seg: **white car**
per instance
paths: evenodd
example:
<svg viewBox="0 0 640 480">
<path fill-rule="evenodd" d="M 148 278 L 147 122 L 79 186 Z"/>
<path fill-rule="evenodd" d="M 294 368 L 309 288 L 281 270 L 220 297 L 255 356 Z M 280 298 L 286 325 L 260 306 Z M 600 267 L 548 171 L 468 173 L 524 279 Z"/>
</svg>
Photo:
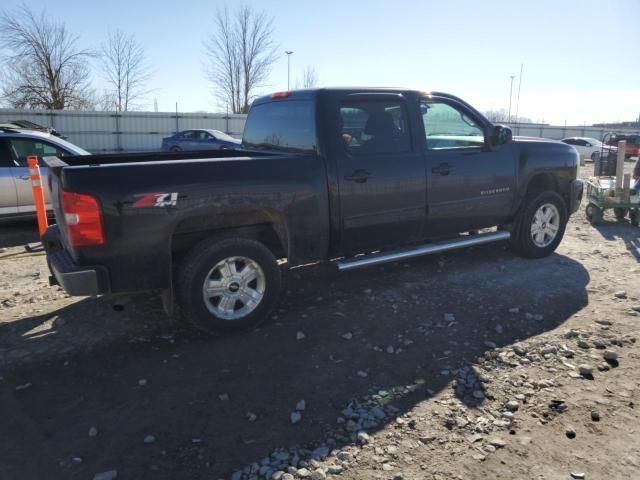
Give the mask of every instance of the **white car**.
<svg viewBox="0 0 640 480">
<path fill-rule="evenodd" d="M 90 155 L 90 153 L 54 135 L 20 127 L 12 124 L 0 124 L 0 220 L 12 219 L 26 216 L 30 217 L 35 215 L 35 209 L 31 184 L 27 162 L 27 156 L 35 155 L 40 159 L 45 156 Z M 47 209 L 51 210 L 49 188 L 44 188 L 45 198 Z M 46 185 L 47 167 L 41 167 L 42 185 Z"/>
<path fill-rule="evenodd" d="M 594 138 L 586 137 L 567 137 L 569 138 L 562 139 L 561 142 L 571 145 L 577 150 L 581 158 L 590 159 L 595 161 L 597 155 L 599 154 L 603 157 L 608 156 L 609 152 L 617 152 L 617 147 L 613 147 L 608 145 L 605 145 L 600 141 Z"/>
</svg>

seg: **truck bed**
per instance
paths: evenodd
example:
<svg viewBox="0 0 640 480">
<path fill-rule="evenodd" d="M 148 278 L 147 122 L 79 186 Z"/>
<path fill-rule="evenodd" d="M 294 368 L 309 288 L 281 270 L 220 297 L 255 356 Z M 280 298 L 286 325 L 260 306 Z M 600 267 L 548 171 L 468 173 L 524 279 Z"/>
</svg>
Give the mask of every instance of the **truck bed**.
<svg viewBox="0 0 640 480">
<path fill-rule="evenodd" d="M 44 160 L 50 169 L 49 180 L 53 206 L 60 229 L 60 244 L 76 264 L 102 265 L 108 263 L 110 274 L 109 291 L 136 291 L 167 287 L 169 281 L 173 255 L 180 255 L 180 242 L 191 245 L 201 237 L 223 232 L 234 225 L 264 225 L 271 239 L 280 243 L 293 264 L 309 263 L 327 255 L 329 234 L 329 205 L 327 189 L 327 175 L 323 158 L 312 154 L 273 153 L 262 151 L 197 151 L 199 152 L 121 154 L 78 157 L 48 157 Z M 103 246 L 73 249 L 65 235 L 66 225 L 60 197 L 62 190 L 89 194 L 97 199 L 101 207 L 105 241 Z M 144 276 L 129 276 L 130 268 L 147 272 Z"/>
</svg>

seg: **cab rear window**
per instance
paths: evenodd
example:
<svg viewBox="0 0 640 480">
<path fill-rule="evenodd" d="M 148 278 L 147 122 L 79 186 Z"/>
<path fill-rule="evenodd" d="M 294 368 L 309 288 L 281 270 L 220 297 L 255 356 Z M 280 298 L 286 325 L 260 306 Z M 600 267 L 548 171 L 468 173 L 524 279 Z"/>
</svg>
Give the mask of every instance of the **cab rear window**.
<svg viewBox="0 0 640 480">
<path fill-rule="evenodd" d="M 251 149 L 269 149 L 302 152 L 316 152 L 315 118 L 313 102 L 306 100 L 287 100 L 285 101 L 276 101 L 254 105 L 250 110 L 244 130 L 243 139 L 243 147 Z"/>
</svg>

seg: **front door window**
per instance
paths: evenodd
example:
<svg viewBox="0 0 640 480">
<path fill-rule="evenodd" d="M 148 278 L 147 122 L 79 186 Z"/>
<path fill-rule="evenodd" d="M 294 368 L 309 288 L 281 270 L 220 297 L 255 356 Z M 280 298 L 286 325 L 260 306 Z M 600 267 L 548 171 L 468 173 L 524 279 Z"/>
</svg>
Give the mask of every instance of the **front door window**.
<svg viewBox="0 0 640 480">
<path fill-rule="evenodd" d="M 428 150 L 480 148 L 484 146 L 485 142 L 483 129 L 463 112 L 444 102 L 423 100 L 420 104 L 426 137 L 426 145 Z"/>
</svg>

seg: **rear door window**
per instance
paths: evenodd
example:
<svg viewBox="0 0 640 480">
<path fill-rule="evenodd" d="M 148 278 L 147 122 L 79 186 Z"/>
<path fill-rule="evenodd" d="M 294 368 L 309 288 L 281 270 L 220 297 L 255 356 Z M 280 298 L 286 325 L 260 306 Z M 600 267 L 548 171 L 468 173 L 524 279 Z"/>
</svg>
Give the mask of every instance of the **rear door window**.
<svg viewBox="0 0 640 480">
<path fill-rule="evenodd" d="M 270 149 L 301 152 L 316 152 L 315 116 L 313 102 L 306 100 L 288 100 L 263 103 L 251 107 L 244 130 L 242 143 L 244 147 L 256 149 Z"/>
<path fill-rule="evenodd" d="M 346 101 L 340 107 L 341 139 L 350 154 L 357 155 L 407 153 L 411 151 L 411 145 L 407 109 L 402 101 Z"/>
</svg>

